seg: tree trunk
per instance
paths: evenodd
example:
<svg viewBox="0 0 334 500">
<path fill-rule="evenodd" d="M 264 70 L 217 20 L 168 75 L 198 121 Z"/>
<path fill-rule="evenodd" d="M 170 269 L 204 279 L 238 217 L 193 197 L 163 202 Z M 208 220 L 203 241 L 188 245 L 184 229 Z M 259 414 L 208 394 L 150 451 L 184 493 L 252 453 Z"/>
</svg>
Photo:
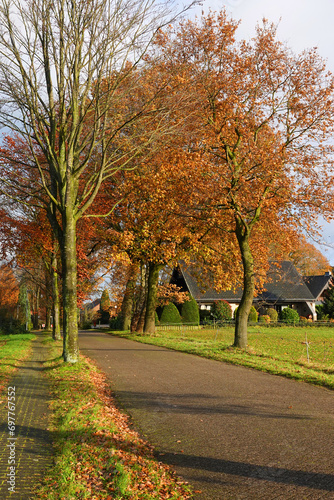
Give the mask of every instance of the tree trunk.
<svg viewBox="0 0 334 500">
<path fill-rule="evenodd" d="M 51 326 L 51 311 L 50 307 L 46 307 L 46 317 L 45 330 L 49 331 Z"/>
<path fill-rule="evenodd" d="M 135 311 L 132 318 L 131 325 L 131 332 L 142 333 L 144 324 L 144 320 L 142 319 L 145 314 L 146 306 L 147 276 L 148 270 L 144 263 L 141 263 L 140 270 L 141 277 L 141 281 L 138 299 L 136 305 Z"/>
<path fill-rule="evenodd" d="M 77 266 L 76 243 L 76 223 L 73 214 L 72 204 L 69 202 L 63 218 L 63 245 L 61 245 L 62 268 L 63 278 L 63 357 L 65 362 L 76 363 L 79 359 L 78 335 L 77 300 Z"/>
<path fill-rule="evenodd" d="M 54 340 L 61 340 L 60 321 L 60 306 L 59 293 L 58 280 L 57 265 L 58 267 L 56 252 L 53 252 L 52 257 L 51 267 L 52 279 L 52 287 L 53 309 L 53 314 L 52 335 Z"/>
<path fill-rule="evenodd" d="M 126 288 L 122 304 L 121 316 L 122 318 L 122 330 L 126 331 L 130 330 L 133 311 L 134 296 L 134 292 L 138 275 L 138 264 L 131 264 L 129 271 L 129 278 L 127 282 Z"/>
<path fill-rule="evenodd" d="M 147 296 L 146 307 L 145 322 L 144 329 L 144 333 L 148 333 L 151 334 L 155 332 L 155 318 L 157 299 L 159 273 L 162 268 L 162 265 L 149 262 L 148 267 L 149 265 L 148 284 Z"/>
<path fill-rule="evenodd" d="M 39 301 L 40 291 L 39 287 L 36 287 L 36 291 L 34 292 L 33 293 L 33 316 L 32 320 L 33 324 L 33 327 L 36 331 L 39 327 L 39 316 L 38 318 L 39 310 Z"/>
<path fill-rule="evenodd" d="M 237 219 L 236 232 L 242 259 L 243 267 L 243 291 L 241 301 L 237 311 L 235 327 L 235 332 L 234 347 L 245 349 L 247 346 L 247 326 L 250 310 L 253 302 L 255 285 L 254 272 L 254 261 L 249 244 L 250 232 L 247 228 L 244 227 L 242 221 Z"/>
<path fill-rule="evenodd" d="M 136 332 L 139 333 L 143 333 L 144 329 L 146 312 L 147 288 L 147 282 L 145 282 L 145 286 L 143 290 L 143 299 L 141 303 L 141 308 L 139 311 L 137 324 L 136 328 Z"/>
</svg>

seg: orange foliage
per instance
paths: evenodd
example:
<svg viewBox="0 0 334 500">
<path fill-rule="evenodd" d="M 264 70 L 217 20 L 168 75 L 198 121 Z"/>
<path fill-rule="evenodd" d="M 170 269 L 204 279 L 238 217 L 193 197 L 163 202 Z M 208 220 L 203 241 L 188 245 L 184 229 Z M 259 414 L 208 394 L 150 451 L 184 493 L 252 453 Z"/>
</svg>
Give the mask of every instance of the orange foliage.
<svg viewBox="0 0 334 500">
<path fill-rule="evenodd" d="M 11 268 L 7 265 L 0 266 L 0 307 L 2 315 L 9 317 L 14 315 L 17 304 L 19 293 L 19 288 L 18 283 Z"/>
<path fill-rule="evenodd" d="M 333 270 L 327 258 L 313 245 L 303 240 L 301 240 L 298 245 L 288 256 L 302 276 L 322 275 L 327 272 Z"/>
</svg>

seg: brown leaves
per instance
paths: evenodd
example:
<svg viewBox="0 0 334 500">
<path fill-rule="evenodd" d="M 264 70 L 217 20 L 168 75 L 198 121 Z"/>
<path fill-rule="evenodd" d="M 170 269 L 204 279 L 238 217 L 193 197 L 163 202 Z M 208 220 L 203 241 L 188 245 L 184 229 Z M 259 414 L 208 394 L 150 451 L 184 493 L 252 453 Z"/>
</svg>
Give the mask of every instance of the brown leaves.
<svg viewBox="0 0 334 500">
<path fill-rule="evenodd" d="M 64 369 L 64 365 L 51 373 L 57 384 L 52 406 L 57 415 L 54 431 L 61 437 L 55 441 L 56 461 L 60 468 L 54 472 L 60 478 L 56 483 L 53 477 L 47 477 L 45 491 L 53 490 L 53 499 L 61 500 L 68 493 L 67 498 L 81 498 L 83 493 L 93 500 L 99 500 L 111 498 L 130 498 L 134 500 L 147 498 L 166 499 L 175 498 L 186 499 L 191 497 L 188 486 L 178 480 L 170 469 L 154 459 L 152 447 L 147 443 L 129 426 L 128 417 L 120 412 L 116 407 L 105 376 L 85 357 L 80 364 L 80 368 Z M 44 498 L 41 493 L 37 498 Z"/>
</svg>

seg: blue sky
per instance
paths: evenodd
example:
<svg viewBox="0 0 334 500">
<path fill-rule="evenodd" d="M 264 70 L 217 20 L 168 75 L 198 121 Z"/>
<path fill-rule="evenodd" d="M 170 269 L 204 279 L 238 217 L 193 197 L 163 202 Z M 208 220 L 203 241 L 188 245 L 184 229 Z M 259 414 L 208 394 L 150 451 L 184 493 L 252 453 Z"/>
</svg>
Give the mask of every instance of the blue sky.
<svg viewBox="0 0 334 500">
<path fill-rule="evenodd" d="M 242 20 L 238 30 L 239 37 L 248 39 L 254 35 L 254 29 L 257 23 L 264 17 L 270 21 L 278 24 L 278 38 L 286 43 L 296 52 L 311 48 L 317 47 L 319 53 L 327 62 L 328 69 L 334 73 L 334 0 L 225 0 L 204 0 L 201 7 L 196 7 L 195 12 L 208 11 L 208 9 L 219 10 L 224 7 L 235 20 Z M 334 266 L 334 222 L 328 224 L 323 222 L 323 234 L 321 239 L 324 244 L 316 245 Z"/>
</svg>

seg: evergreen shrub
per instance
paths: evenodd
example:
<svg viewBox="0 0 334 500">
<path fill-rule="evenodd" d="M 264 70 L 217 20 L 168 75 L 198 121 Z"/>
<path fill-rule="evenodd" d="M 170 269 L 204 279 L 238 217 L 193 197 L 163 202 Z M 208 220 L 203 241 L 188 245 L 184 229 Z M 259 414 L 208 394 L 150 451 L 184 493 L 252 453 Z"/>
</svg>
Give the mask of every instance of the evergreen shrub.
<svg viewBox="0 0 334 500">
<path fill-rule="evenodd" d="M 290 324 L 294 324 L 299 322 L 299 315 L 297 311 L 289 307 L 287 307 L 283 309 L 280 314 L 280 320 L 286 323 Z"/>
<path fill-rule="evenodd" d="M 121 315 L 113 317 L 109 320 L 109 325 L 111 329 L 116 330 L 121 330 L 122 328 L 122 323 L 123 323 Z"/>
<path fill-rule="evenodd" d="M 329 314 L 326 314 L 325 311 L 324 304 L 320 304 L 315 306 L 317 314 L 317 320 L 320 321 L 329 321 Z"/>
<path fill-rule="evenodd" d="M 4 334 L 2 335 L 9 334 L 7 335 L 19 334 L 28 333 L 32 328 L 32 324 L 30 322 L 28 325 L 28 332 L 26 330 L 26 325 L 20 322 L 22 321 L 15 319 L 4 318 L 0 318 L 0 334 Z"/>
<path fill-rule="evenodd" d="M 219 300 L 221 301 L 214 301 L 214 303 L 212 309 L 212 316 L 217 320 L 223 321 L 230 320 L 232 317 L 232 309 L 230 305 L 227 301 L 223 300 Z"/>
<path fill-rule="evenodd" d="M 249 314 L 248 321 L 249 322 L 257 322 L 258 320 L 258 313 L 255 308 L 256 307 L 252 306 Z M 239 305 L 234 311 L 234 319 L 236 319 L 238 308 L 239 310 Z"/>
<path fill-rule="evenodd" d="M 270 317 L 271 322 L 277 322 L 278 320 L 278 312 L 273 308 L 269 308 L 266 310 L 266 314 Z"/>
<path fill-rule="evenodd" d="M 160 320 L 160 324 L 162 325 L 175 324 L 181 324 L 182 322 L 180 314 L 177 308 L 173 303 L 166 304 L 163 308 Z"/>
<path fill-rule="evenodd" d="M 258 320 L 258 313 L 253 305 L 250 310 L 248 321 L 251 322 L 257 322 Z"/>
<path fill-rule="evenodd" d="M 191 296 L 190 300 L 185 301 L 182 305 L 181 314 L 183 324 L 193 324 L 198 325 L 200 320 L 199 309 L 198 305 L 194 298 L 192 297 Z"/>
<path fill-rule="evenodd" d="M 334 318 L 334 287 L 333 280 L 332 280 L 327 290 L 325 290 L 324 297 L 323 308 L 322 312 L 324 315 L 328 315 L 330 319 Z"/>
<path fill-rule="evenodd" d="M 212 319 L 211 310 L 204 309 L 206 310 L 201 309 L 199 310 L 200 320 L 201 324 L 210 324 L 212 323 Z"/>
</svg>

